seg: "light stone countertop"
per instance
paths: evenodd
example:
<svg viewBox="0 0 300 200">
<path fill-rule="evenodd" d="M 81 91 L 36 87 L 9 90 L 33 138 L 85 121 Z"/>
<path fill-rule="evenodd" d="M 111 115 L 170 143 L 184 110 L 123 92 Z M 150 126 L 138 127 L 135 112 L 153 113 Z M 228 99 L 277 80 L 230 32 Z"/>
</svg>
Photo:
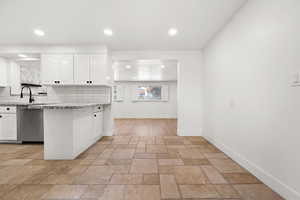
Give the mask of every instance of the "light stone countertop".
<svg viewBox="0 0 300 200">
<path fill-rule="evenodd" d="M 30 109 L 78 109 L 86 107 L 90 107 L 110 104 L 108 103 L 52 103 L 33 103 L 31 104 L 23 102 L 0 102 L 0 106 L 26 106 Z"/>
<path fill-rule="evenodd" d="M 35 103 L 21 102 L 7 101 L 7 102 L 5 101 L 1 102 L 0 100 L 0 106 L 33 106 L 38 105 L 51 104 L 55 104 L 55 102 L 45 102 Z"/>
<path fill-rule="evenodd" d="M 107 104 L 99 103 L 55 103 L 57 104 L 52 104 L 36 105 L 30 105 L 29 108 L 36 109 L 81 109 L 81 108 L 97 106 L 101 105 L 105 105 Z"/>
</svg>

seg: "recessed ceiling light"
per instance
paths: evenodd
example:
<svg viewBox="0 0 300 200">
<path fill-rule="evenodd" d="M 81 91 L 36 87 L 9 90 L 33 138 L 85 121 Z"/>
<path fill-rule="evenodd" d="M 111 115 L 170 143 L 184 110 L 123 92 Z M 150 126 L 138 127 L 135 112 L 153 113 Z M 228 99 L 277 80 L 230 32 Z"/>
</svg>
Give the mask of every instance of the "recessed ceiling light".
<svg viewBox="0 0 300 200">
<path fill-rule="evenodd" d="M 130 69 L 131 67 L 131 65 L 126 65 L 126 67 L 125 65 L 126 69 Z"/>
<path fill-rule="evenodd" d="M 164 67 L 165 69 L 165 65 L 161 65 L 162 70 Z"/>
<path fill-rule="evenodd" d="M 113 34 L 113 31 L 110 29 L 104 29 L 104 31 L 103 31 L 105 35 L 110 36 L 114 35 Z"/>
<path fill-rule="evenodd" d="M 18 57 L 24 58 L 28 57 L 24 54 L 18 54 Z"/>
<path fill-rule="evenodd" d="M 34 34 L 38 36 L 44 36 L 45 34 L 45 32 L 43 30 L 39 29 L 34 29 Z"/>
<path fill-rule="evenodd" d="M 178 30 L 176 28 L 173 28 L 169 29 L 168 33 L 170 36 L 174 36 L 178 34 Z"/>
</svg>

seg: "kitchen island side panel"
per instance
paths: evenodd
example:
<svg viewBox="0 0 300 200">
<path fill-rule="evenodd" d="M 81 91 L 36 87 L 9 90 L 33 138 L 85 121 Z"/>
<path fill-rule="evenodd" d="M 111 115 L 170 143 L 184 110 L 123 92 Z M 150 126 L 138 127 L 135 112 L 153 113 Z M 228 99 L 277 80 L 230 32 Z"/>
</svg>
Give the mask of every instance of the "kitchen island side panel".
<svg viewBox="0 0 300 200">
<path fill-rule="evenodd" d="M 73 109 L 45 109 L 44 112 L 44 160 L 67 160 L 75 158 L 74 153 L 74 146 L 73 123 Z"/>
</svg>

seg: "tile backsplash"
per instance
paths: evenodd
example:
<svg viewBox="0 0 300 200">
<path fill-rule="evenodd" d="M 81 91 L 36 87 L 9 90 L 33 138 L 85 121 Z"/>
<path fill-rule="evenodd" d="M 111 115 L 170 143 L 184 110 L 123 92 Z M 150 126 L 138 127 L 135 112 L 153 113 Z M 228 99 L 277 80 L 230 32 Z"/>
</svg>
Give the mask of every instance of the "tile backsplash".
<svg viewBox="0 0 300 200">
<path fill-rule="evenodd" d="M 59 102 L 86 103 L 110 103 L 111 101 L 111 88 L 108 87 L 98 86 L 91 87 L 87 86 L 69 86 L 67 87 L 47 87 L 47 96 L 35 96 L 36 101 L 39 102 Z M 10 93 L 10 87 L 5 87 L 7 88 L 0 88 L 0 101 L 28 101 L 28 97 L 26 97 L 22 99 L 18 96 L 11 96 Z"/>
<path fill-rule="evenodd" d="M 111 95 L 110 93 L 111 89 L 107 87 L 102 87 L 98 86 L 94 87 L 86 87 L 82 86 L 78 87 L 78 86 L 75 87 L 71 86 L 73 87 L 51 87 L 47 89 L 48 95 L 50 97 L 54 97 L 58 98 L 59 101 L 64 102 L 79 102 L 77 103 L 84 102 L 90 103 L 94 102 L 98 102 L 109 103 L 111 99 Z"/>
</svg>

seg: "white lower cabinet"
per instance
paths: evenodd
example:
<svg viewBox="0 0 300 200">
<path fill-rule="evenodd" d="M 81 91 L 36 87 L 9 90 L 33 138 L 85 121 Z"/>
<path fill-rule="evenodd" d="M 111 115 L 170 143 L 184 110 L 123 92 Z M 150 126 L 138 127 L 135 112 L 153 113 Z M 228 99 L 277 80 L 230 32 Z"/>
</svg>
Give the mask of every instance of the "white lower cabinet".
<svg viewBox="0 0 300 200">
<path fill-rule="evenodd" d="M 97 108 L 92 107 L 88 107 L 77 109 L 44 109 L 44 159 L 49 160 L 62 160 L 75 159 L 78 155 L 86 150 L 100 139 L 103 133 L 103 116 L 102 107 L 98 106 Z"/>
<path fill-rule="evenodd" d="M 11 111 L 16 109 L 9 107 L 1 107 L 0 110 L 0 140 L 6 141 L 15 140 L 13 141 L 17 140 L 17 118 L 16 113 Z"/>
<path fill-rule="evenodd" d="M 103 134 L 103 112 L 101 111 L 99 112 L 94 113 L 93 128 L 93 139 L 98 139 L 96 140 L 100 139 Z"/>
</svg>

